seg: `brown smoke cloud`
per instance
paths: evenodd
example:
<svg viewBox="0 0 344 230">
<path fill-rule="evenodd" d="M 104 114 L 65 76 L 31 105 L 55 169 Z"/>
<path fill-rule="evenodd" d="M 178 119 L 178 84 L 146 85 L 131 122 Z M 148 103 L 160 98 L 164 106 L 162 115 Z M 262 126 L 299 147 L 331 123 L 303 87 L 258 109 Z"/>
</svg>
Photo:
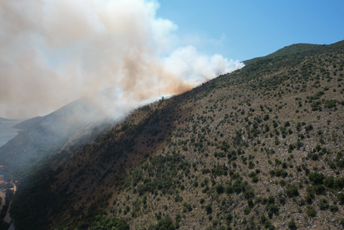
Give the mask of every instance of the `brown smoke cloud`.
<svg viewBox="0 0 344 230">
<path fill-rule="evenodd" d="M 177 43 L 178 39 L 173 32 L 177 29 L 176 25 L 166 19 L 157 18 L 155 14 L 159 6 L 158 2 L 141 0 L 19 0 L 0 0 L 0 116 L 13 118 L 20 117 L 29 117 L 46 114 L 76 99 L 89 95 L 106 88 L 115 87 L 122 98 L 127 98 L 127 102 L 141 102 L 164 95 L 178 94 L 190 89 L 203 80 L 215 77 L 218 73 L 229 72 L 242 67 L 242 63 L 224 58 L 220 55 L 207 56 L 200 54 L 193 46 L 179 47 Z"/>
</svg>

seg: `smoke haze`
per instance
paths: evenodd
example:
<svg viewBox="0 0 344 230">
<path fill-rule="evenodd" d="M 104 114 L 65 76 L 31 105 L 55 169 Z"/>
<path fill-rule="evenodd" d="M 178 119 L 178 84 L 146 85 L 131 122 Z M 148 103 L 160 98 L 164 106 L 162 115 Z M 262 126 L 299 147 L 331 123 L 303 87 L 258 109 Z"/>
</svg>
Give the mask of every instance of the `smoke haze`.
<svg viewBox="0 0 344 230">
<path fill-rule="evenodd" d="M 178 46 L 179 39 L 173 32 L 179 28 L 169 20 L 155 17 L 159 5 L 157 1 L 132 0 L 21 0 L 0 0 L 0 116 L 13 118 L 22 117 L 30 117 L 47 114 L 74 100 L 97 92 L 105 88 L 114 87 L 113 93 L 119 94 L 114 98 L 125 98 L 126 103 L 135 106 L 143 102 L 159 96 L 177 94 L 187 90 L 207 79 L 211 79 L 220 73 L 230 72 L 244 66 L 237 61 L 229 60 L 218 54 L 210 56 L 202 54 L 192 46 Z"/>
</svg>

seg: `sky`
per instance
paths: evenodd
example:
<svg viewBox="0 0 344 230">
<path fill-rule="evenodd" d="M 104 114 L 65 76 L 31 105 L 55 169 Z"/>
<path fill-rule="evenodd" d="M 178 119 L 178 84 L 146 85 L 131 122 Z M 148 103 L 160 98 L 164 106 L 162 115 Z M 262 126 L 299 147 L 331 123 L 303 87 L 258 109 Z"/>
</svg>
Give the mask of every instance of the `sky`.
<svg viewBox="0 0 344 230">
<path fill-rule="evenodd" d="M 342 13 L 344 6 L 344 1 L 296 1 L 268 0 L 264 1 L 248 0 L 241 1 L 177 0 L 34 0 L 16 1 L 0 0 L 0 117 L 13 118 L 26 118 L 46 115 L 75 100 L 95 94 L 102 90 L 110 88 L 114 91 L 105 95 L 115 95 L 107 101 L 105 107 L 115 111 L 109 104 L 116 99 L 133 108 L 161 97 L 179 94 L 221 74 L 231 72 L 244 66 L 242 61 L 256 57 L 267 55 L 285 46 L 297 43 L 330 44 L 344 39 L 344 17 Z"/>
<path fill-rule="evenodd" d="M 159 0 L 160 6 L 157 12 L 158 16 L 169 19 L 179 26 L 176 33 L 205 52 L 216 52 L 226 57 L 242 61 L 261 56 L 267 55 L 285 46 L 297 43 L 326 44 L 330 44 L 344 39 L 344 0 L 331 0 L 327 1 L 319 0 L 264 0 L 260 1 L 252 0 L 237 1 L 227 0 L 218 0 L 214 1 L 204 0 Z"/>
</svg>

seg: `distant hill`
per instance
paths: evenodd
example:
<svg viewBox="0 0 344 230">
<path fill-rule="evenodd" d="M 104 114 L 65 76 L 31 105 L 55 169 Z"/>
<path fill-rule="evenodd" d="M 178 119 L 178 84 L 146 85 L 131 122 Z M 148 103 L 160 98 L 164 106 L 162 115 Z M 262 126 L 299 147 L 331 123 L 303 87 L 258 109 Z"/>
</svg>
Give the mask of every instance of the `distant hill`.
<svg viewBox="0 0 344 230">
<path fill-rule="evenodd" d="M 22 130 L 30 128 L 37 124 L 43 119 L 45 118 L 43 117 L 37 116 L 39 117 L 33 117 L 35 118 L 28 119 L 14 126 L 13 127 L 13 128 L 22 129 Z"/>
<path fill-rule="evenodd" d="M 60 127 L 64 130 L 75 123 L 65 123 L 68 114 L 77 104 L 73 104 L 53 113 L 33 127 L 23 132 L 30 132 L 10 145 L 12 155 L 0 159 L 12 172 L 14 180 L 19 180 L 16 193 L 11 203 L 11 212 L 16 230 L 131 229 L 181 229 L 214 229 L 218 230 L 233 229 L 343 229 L 344 218 L 344 41 L 324 46 L 296 45 L 285 48 L 268 57 L 259 58 L 237 71 L 217 77 L 185 93 L 138 108 L 121 122 L 113 122 L 97 132 L 92 132 L 99 126 L 95 125 L 90 129 L 80 127 L 78 135 L 73 134 L 74 144 L 65 149 L 58 144 L 54 153 L 48 147 L 54 144 L 52 131 Z M 36 154 L 27 161 L 33 165 L 18 173 L 16 154 L 26 155 L 28 149 Z M 94 133 L 92 137 L 78 143 L 78 138 L 88 133 Z M 58 121 L 47 129 L 45 124 L 47 120 Z M 89 108 L 75 118 L 87 115 L 93 108 Z M 48 142 L 44 149 L 37 147 L 40 142 Z M 8 153 L 1 148 L 0 155 Z"/>
<path fill-rule="evenodd" d="M 10 119 L 0 117 L 0 121 L 10 121 Z"/>
<path fill-rule="evenodd" d="M 36 117 L 25 121 L 15 126 L 16 127 L 24 130 L 0 148 L 0 162 L 7 162 L 7 166 L 17 169 L 17 172 L 22 171 L 31 166 L 42 158 L 46 157 L 62 149 L 76 143 L 80 144 L 86 141 L 91 141 L 94 136 L 105 127 L 108 122 L 112 120 L 97 103 L 97 98 L 101 93 L 92 96 L 80 99 L 72 102 L 66 105 L 50 114 L 43 117 Z"/>
<path fill-rule="evenodd" d="M 290 45 L 278 50 L 275 52 L 263 57 L 259 57 L 251 59 L 244 61 L 245 66 L 246 65 L 250 65 L 254 63 L 259 60 L 269 59 L 280 58 L 287 58 L 291 56 L 301 56 L 303 57 L 321 53 L 325 52 L 338 51 L 343 51 L 344 49 L 344 41 L 340 41 L 329 46 L 330 45 L 324 45 L 308 44 L 302 43 Z"/>
</svg>

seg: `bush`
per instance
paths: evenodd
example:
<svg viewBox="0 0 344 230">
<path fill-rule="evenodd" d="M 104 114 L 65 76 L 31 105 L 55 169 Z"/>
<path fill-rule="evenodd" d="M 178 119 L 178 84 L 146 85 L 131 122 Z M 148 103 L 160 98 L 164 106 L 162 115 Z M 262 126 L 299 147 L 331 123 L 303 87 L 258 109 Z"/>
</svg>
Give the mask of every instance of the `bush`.
<svg viewBox="0 0 344 230">
<path fill-rule="evenodd" d="M 265 215 L 262 215 L 261 217 L 261 221 L 264 225 L 265 221 L 267 221 L 267 217 L 266 219 Z"/>
<path fill-rule="evenodd" d="M 233 217 L 232 216 L 229 212 L 226 216 L 226 221 L 228 226 L 231 222 Z"/>
<path fill-rule="evenodd" d="M 219 184 L 216 186 L 216 190 L 218 194 L 220 194 L 224 193 L 225 188 L 224 187 L 223 185 Z"/>
<path fill-rule="evenodd" d="M 322 200 L 324 201 L 321 201 L 318 205 L 321 211 L 322 210 L 327 210 L 329 208 L 329 204 L 325 201 L 327 200 Z"/>
<path fill-rule="evenodd" d="M 270 170 L 269 172 L 271 176 L 272 177 L 276 175 L 274 174 L 276 174 L 274 170 Z"/>
<path fill-rule="evenodd" d="M 159 220 L 158 224 L 156 225 L 155 229 L 159 229 L 174 230 L 176 229 L 172 222 L 172 220 L 168 217 L 167 217 L 164 219 Z"/>
<path fill-rule="evenodd" d="M 275 201 L 274 197 L 270 195 L 268 198 L 268 203 L 270 204 L 274 204 L 275 202 Z"/>
<path fill-rule="evenodd" d="M 288 189 L 287 192 L 288 197 L 293 198 L 291 197 L 295 197 L 299 195 L 298 189 L 296 187 L 292 187 Z"/>
<path fill-rule="evenodd" d="M 318 185 L 320 186 L 316 186 L 315 185 L 314 190 L 317 195 L 323 194 L 326 190 L 324 185 Z"/>
<path fill-rule="evenodd" d="M 246 207 L 244 210 L 244 214 L 247 215 L 250 213 L 251 209 L 252 208 Z"/>
<path fill-rule="evenodd" d="M 212 213 L 212 209 L 210 204 L 206 206 L 205 209 L 207 213 L 208 214 Z"/>
<path fill-rule="evenodd" d="M 311 125 L 307 125 L 309 126 L 305 126 L 305 131 L 307 132 L 311 132 L 309 131 L 313 130 L 313 126 Z"/>
<path fill-rule="evenodd" d="M 296 224 L 294 220 L 292 220 L 288 223 L 288 227 L 291 229 L 296 229 Z"/>
<path fill-rule="evenodd" d="M 275 228 L 270 221 L 266 220 L 264 223 L 264 227 L 267 229 L 272 230 L 276 229 Z"/>
<path fill-rule="evenodd" d="M 339 193 L 337 197 L 341 204 L 344 204 L 344 193 Z"/>
<path fill-rule="evenodd" d="M 313 199 L 311 199 L 313 198 L 309 195 L 305 197 L 307 203 L 310 204 L 311 204 Z"/>
<path fill-rule="evenodd" d="M 325 178 L 323 174 L 321 174 L 314 172 L 316 173 L 310 173 L 308 176 L 311 182 L 312 182 L 317 185 L 323 184 L 323 182 L 324 178 Z"/>
<path fill-rule="evenodd" d="M 307 215 L 313 218 L 315 217 L 317 213 L 316 214 L 316 210 L 312 207 L 310 207 L 307 211 Z"/>
<path fill-rule="evenodd" d="M 339 209 L 338 206 L 333 205 L 331 206 L 330 207 L 330 211 L 333 212 L 338 212 Z"/>
<path fill-rule="evenodd" d="M 274 204 L 270 204 L 268 207 L 269 211 L 271 211 L 273 213 L 277 213 L 279 208 L 278 207 L 278 206 Z"/>
<path fill-rule="evenodd" d="M 229 194 L 233 193 L 233 188 L 231 184 L 227 185 L 226 189 L 226 193 Z"/>
</svg>

